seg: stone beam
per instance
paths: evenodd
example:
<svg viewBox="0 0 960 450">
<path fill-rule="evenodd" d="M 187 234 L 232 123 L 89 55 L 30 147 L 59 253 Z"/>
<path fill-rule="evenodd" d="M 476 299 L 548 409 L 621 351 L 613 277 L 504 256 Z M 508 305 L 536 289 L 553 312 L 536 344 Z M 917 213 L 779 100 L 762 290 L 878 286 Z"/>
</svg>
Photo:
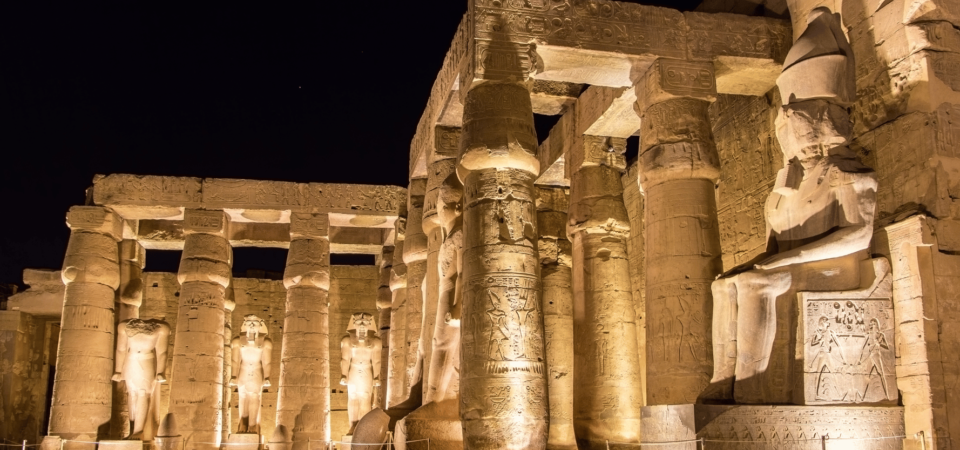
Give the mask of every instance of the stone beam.
<svg viewBox="0 0 960 450">
<path fill-rule="evenodd" d="M 330 252 L 337 254 L 379 254 L 393 231 L 381 228 L 366 228 L 330 226 Z M 263 247 L 288 249 L 290 244 L 290 223 L 239 223 L 233 222 L 230 227 L 228 237 L 231 247 Z M 138 234 L 136 238 L 146 249 L 157 250 L 182 250 L 184 243 L 183 222 L 175 220 L 141 220 Z"/>
<path fill-rule="evenodd" d="M 95 205 L 108 207 L 127 220 L 151 219 L 182 220 L 184 208 L 223 209 L 234 223 L 289 223 L 290 212 L 313 213 L 330 213 L 333 226 L 347 226 L 391 228 L 406 195 L 406 190 L 402 187 L 366 185 L 322 183 L 303 183 L 234 179 L 149 176 L 121 174 L 97 175 L 94 180 L 93 196 Z"/>
</svg>

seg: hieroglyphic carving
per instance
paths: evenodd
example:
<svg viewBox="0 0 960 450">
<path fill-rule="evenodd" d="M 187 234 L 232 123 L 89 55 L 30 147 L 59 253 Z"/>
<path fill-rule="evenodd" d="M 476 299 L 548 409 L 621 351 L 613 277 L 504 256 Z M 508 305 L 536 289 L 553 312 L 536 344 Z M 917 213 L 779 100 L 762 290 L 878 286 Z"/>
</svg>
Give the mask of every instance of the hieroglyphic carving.
<svg viewBox="0 0 960 450">
<path fill-rule="evenodd" d="M 138 205 L 151 205 L 169 203 L 174 203 L 189 207 L 199 207 L 201 202 L 201 182 L 200 178 L 184 177 L 173 177 L 130 175 L 125 174 L 112 174 L 105 176 L 98 175 L 94 182 L 94 203 L 99 204 L 109 204 L 118 203 Z"/>
<path fill-rule="evenodd" d="M 663 56 L 686 57 L 686 35 L 683 15 L 678 11 L 664 8 L 628 3 L 605 1 L 543 1 L 477 0 L 474 9 L 476 38 L 484 40 L 495 40 L 520 43 L 535 41 L 550 45 L 575 47 L 593 50 L 615 51 L 630 54 L 655 54 Z"/>
<path fill-rule="evenodd" d="M 793 41 L 790 29 L 783 21 L 761 17 L 751 17 L 727 14 L 710 14 L 695 12 L 686 12 L 684 17 L 689 28 L 687 40 L 691 55 L 696 59 L 710 59 L 717 56 L 733 56 L 763 58 L 770 58 L 781 63 Z"/>
<path fill-rule="evenodd" d="M 803 322 L 805 329 L 805 339 L 803 343 L 805 399 L 805 404 L 862 403 L 895 402 L 897 397 L 893 332 L 894 326 L 894 315 L 892 301 L 888 298 L 858 300 L 836 299 L 806 299 L 802 307 Z"/>
<path fill-rule="evenodd" d="M 435 140 L 435 160 L 448 159 L 455 158 L 459 151 L 461 128 L 437 126 Z"/>
</svg>

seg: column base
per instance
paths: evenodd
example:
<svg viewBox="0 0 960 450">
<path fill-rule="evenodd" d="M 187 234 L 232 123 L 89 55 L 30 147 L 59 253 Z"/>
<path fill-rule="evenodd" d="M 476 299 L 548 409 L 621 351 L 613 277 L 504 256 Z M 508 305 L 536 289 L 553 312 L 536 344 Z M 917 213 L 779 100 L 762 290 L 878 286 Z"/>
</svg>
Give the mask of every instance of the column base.
<svg viewBox="0 0 960 450">
<path fill-rule="evenodd" d="M 144 441 L 138 440 L 103 440 L 99 441 L 98 450 L 144 450 Z"/>
<path fill-rule="evenodd" d="M 460 450 L 464 449 L 462 424 L 460 419 L 458 400 L 452 399 L 441 402 L 432 402 L 417 409 L 398 422 L 395 429 L 396 443 L 395 447 L 399 450 L 418 450 L 423 449 L 438 450 Z"/>
<path fill-rule="evenodd" d="M 260 435 L 255 433 L 237 433 L 235 434 L 231 434 L 227 440 L 227 442 L 221 445 L 221 450 L 260 450 L 261 448 L 262 439 Z M 134 450 L 132 449 L 121 449 L 124 450 Z"/>
<path fill-rule="evenodd" d="M 782 450 L 785 446 L 794 449 L 822 450 L 827 445 L 847 446 L 869 450 L 890 450 L 903 448 L 903 407 L 808 406 L 723 405 L 680 404 L 642 407 L 642 443 L 657 444 L 657 450 L 697 450 L 702 439 L 704 447 L 714 450 L 737 450 L 748 446 L 752 450 Z"/>
<path fill-rule="evenodd" d="M 353 435 L 342 435 L 340 442 L 337 446 L 337 450 L 351 450 L 352 446 L 353 439 Z"/>
</svg>

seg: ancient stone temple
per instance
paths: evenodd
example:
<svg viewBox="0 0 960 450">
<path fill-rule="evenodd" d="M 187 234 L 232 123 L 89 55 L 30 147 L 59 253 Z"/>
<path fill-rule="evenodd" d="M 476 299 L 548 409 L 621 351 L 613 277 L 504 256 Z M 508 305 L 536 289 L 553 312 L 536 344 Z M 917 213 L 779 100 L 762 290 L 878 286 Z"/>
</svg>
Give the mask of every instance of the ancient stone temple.
<svg viewBox="0 0 960 450">
<path fill-rule="evenodd" d="M 960 163 L 960 3 L 955 0 L 708 0 L 695 12 L 602 0 L 470 0 L 409 147 L 407 187 L 111 174 L 94 178 L 88 203 L 70 208 L 65 219 L 72 234 L 60 272 L 25 270 L 26 291 L 13 295 L 0 315 L 0 438 L 56 450 L 102 447 L 229 450 L 362 448 L 441 449 L 960 449 L 960 323 Z M 276 277 L 233 273 L 233 247 L 288 248 L 286 270 Z M 148 251 L 182 250 L 178 273 L 144 272 Z M 331 266 L 331 253 L 375 254 L 375 266 Z M 537 135 L 534 115 L 556 116 L 549 134 Z"/>
</svg>

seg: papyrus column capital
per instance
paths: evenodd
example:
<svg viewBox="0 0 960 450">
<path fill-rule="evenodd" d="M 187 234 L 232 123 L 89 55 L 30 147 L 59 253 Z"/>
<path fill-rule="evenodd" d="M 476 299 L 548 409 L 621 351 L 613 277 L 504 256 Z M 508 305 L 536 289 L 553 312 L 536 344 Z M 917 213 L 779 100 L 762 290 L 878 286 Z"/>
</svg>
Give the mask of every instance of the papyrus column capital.
<svg viewBox="0 0 960 450">
<path fill-rule="evenodd" d="M 111 210 L 107 208 L 95 206 L 73 206 L 69 210 L 66 216 L 66 222 L 71 231 L 80 231 L 98 233 L 111 237 L 116 241 L 120 241 L 122 237 L 123 222 L 122 218 Z"/>
<path fill-rule="evenodd" d="M 185 209 L 184 214 L 183 229 L 185 235 L 194 234 L 207 234 L 219 236 L 225 239 L 229 236 L 230 217 L 223 210 Z"/>
</svg>

